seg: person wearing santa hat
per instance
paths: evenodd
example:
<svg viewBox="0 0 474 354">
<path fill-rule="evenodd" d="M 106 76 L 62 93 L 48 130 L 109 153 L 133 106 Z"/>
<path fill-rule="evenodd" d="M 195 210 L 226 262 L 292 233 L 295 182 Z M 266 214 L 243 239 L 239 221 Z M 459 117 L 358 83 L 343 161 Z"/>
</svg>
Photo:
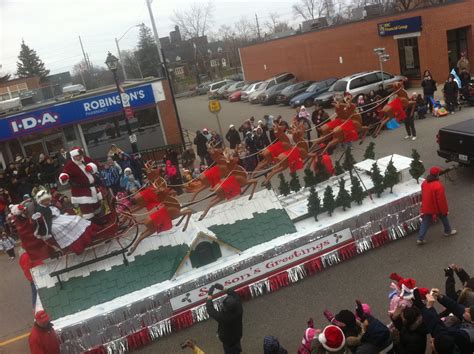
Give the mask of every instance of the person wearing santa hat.
<svg viewBox="0 0 474 354">
<path fill-rule="evenodd" d="M 41 310 L 35 314 L 35 321 L 32 329 L 29 336 L 29 346 L 31 354 L 60 354 L 60 344 L 57 335 L 55 331 L 48 315 L 45 311 Z"/>
<path fill-rule="evenodd" d="M 59 178 L 61 184 L 64 185 L 69 184 L 71 188 L 71 201 L 73 205 L 78 205 L 84 218 L 91 219 L 96 216 L 100 216 L 102 212 L 101 204 L 102 194 L 98 186 L 95 175 L 97 174 L 98 170 L 97 164 L 91 159 L 85 155 L 81 147 L 75 147 L 70 151 L 71 159 L 67 161 Z"/>
<path fill-rule="evenodd" d="M 312 353 L 324 354 L 329 353 L 337 353 L 341 354 L 346 353 L 346 339 L 342 329 L 337 326 L 333 325 L 327 325 L 320 334 L 313 339 L 312 344 Z"/>
<path fill-rule="evenodd" d="M 430 225 L 431 221 L 439 217 L 443 224 L 444 228 L 444 236 L 448 237 L 456 234 L 458 232 L 451 227 L 448 217 L 448 205 L 444 185 L 439 181 L 439 176 L 442 172 L 441 168 L 435 166 L 430 169 L 430 172 L 426 179 L 421 186 L 421 191 L 422 197 L 421 208 L 422 220 L 417 241 L 418 246 L 426 243 L 425 238 L 427 232 Z"/>
</svg>

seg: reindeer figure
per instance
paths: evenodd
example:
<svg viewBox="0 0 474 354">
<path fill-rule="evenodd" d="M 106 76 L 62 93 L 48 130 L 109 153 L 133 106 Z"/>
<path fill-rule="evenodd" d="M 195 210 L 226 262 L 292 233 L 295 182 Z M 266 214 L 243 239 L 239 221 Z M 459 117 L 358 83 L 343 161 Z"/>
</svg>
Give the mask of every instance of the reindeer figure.
<svg viewBox="0 0 474 354">
<path fill-rule="evenodd" d="M 320 143 L 325 143 L 326 146 L 323 153 L 328 149 L 337 145 L 342 142 L 357 141 L 361 135 L 361 141 L 363 141 L 369 129 L 369 127 L 363 125 L 361 116 L 357 111 L 356 105 L 349 98 L 343 102 L 337 102 L 333 104 L 337 115 L 335 119 L 325 124 L 319 128 L 321 133 L 322 137 L 316 140 L 314 146 L 318 147 Z"/>
<path fill-rule="evenodd" d="M 317 157 L 315 152 L 309 152 L 309 147 L 308 142 L 304 139 L 305 133 L 305 128 L 303 124 L 298 124 L 292 129 L 293 133 L 293 139 L 296 145 L 284 152 L 278 155 L 276 159 L 276 164 L 266 177 L 266 178 L 262 184 L 263 185 L 270 183 L 271 178 L 277 174 L 289 168 L 291 172 L 295 172 L 300 169 L 304 167 L 304 160 L 308 158 L 308 157 L 313 158 Z"/>
<path fill-rule="evenodd" d="M 203 220 L 211 208 L 219 203 L 225 199 L 229 200 L 233 198 L 238 195 L 242 194 L 242 187 L 252 186 L 249 198 L 250 201 L 254 194 L 257 184 L 257 179 L 249 179 L 248 173 L 244 169 L 242 166 L 236 165 L 234 170 L 231 171 L 228 177 L 225 178 L 215 189 L 215 196 L 210 202 L 198 220 Z"/>
<path fill-rule="evenodd" d="M 191 201 L 194 201 L 199 193 L 204 190 L 209 188 L 213 188 L 220 183 L 221 179 L 227 177 L 232 170 L 234 169 L 238 162 L 238 159 L 227 159 L 222 149 L 214 148 L 210 148 L 209 152 L 214 162 L 214 166 L 209 168 L 198 178 L 186 184 L 185 189 L 187 192 L 194 193 L 193 198 L 192 196 Z"/>
<path fill-rule="evenodd" d="M 390 85 L 392 88 L 396 96 L 395 99 L 390 102 L 383 107 L 381 111 L 383 115 L 383 117 L 373 135 L 374 138 L 378 136 L 385 125 L 394 117 L 400 122 L 406 118 L 405 110 L 409 107 L 410 102 L 408 94 L 404 88 L 402 82 L 397 82 Z"/>
<path fill-rule="evenodd" d="M 150 160 L 149 160 L 145 162 L 144 167 L 145 173 L 147 177 L 147 180 L 151 183 L 153 183 L 157 178 L 161 177 L 161 172 L 160 168 L 155 167 L 154 162 L 153 162 Z"/>
<path fill-rule="evenodd" d="M 156 205 L 143 221 L 139 222 L 145 226 L 145 230 L 141 232 L 137 239 L 129 250 L 128 255 L 131 255 L 136 249 L 139 244 L 146 238 L 156 233 L 169 230 L 173 227 L 172 220 L 182 217 L 176 225 L 176 227 L 180 225 L 182 221 L 186 218 L 183 228 L 183 233 L 187 228 L 192 212 L 190 208 L 182 209 L 181 205 L 178 200 L 170 195 L 165 180 L 160 177 L 153 182 L 153 186 L 162 203 Z M 129 217 L 133 217 L 130 213 Z"/>
<path fill-rule="evenodd" d="M 277 141 L 263 150 L 259 152 L 259 155 L 262 159 L 257 165 L 253 172 L 253 176 L 257 172 L 276 162 L 276 158 L 284 151 L 288 151 L 292 146 L 290 140 L 288 136 L 285 132 L 286 128 L 285 125 L 274 125 L 273 130 L 277 139 Z"/>
</svg>

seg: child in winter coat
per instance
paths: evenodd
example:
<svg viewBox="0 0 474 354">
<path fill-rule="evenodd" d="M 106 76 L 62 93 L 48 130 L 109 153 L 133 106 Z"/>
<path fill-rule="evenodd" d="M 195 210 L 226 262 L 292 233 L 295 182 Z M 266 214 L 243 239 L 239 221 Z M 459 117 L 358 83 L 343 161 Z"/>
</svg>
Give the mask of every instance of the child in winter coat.
<svg viewBox="0 0 474 354">
<path fill-rule="evenodd" d="M 445 82 L 443 90 L 448 111 L 452 114 L 454 114 L 455 107 L 457 106 L 458 86 L 456 82 L 454 80 L 454 75 L 450 74 L 447 81 Z"/>
<path fill-rule="evenodd" d="M 4 252 L 6 252 L 10 258 L 10 260 L 14 260 L 16 256 L 15 253 L 14 246 L 15 248 L 15 240 L 9 236 L 4 232 L 1 234 L 0 245 L 0 246 Z"/>
</svg>

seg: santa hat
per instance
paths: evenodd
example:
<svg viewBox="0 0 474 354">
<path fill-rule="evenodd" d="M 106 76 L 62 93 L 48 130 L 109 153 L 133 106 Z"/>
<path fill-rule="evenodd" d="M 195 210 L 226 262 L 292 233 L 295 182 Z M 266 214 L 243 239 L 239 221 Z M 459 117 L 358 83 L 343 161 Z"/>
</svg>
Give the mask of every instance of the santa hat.
<svg viewBox="0 0 474 354">
<path fill-rule="evenodd" d="M 332 325 L 328 325 L 318 337 L 319 341 L 326 350 L 330 352 L 336 352 L 340 350 L 344 347 L 345 343 L 345 337 L 343 331 L 339 327 Z"/>
<path fill-rule="evenodd" d="M 400 296 L 403 298 L 408 300 L 413 298 L 413 290 L 415 289 L 416 285 L 416 281 L 412 278 L 404 278 L 399 275 L 396 273 L 391 273 L 389 278 L 397 282 L 397 288 L 401 291 Z"/>
<path fill-rule="evenodd" d="M 41 310 L 35 313 L 35 321 L 40 325 L 47 325 L 50 320 L 48 315 L 45 311 Z"/>
<path fill-rule="evenodd" d="M 441 168 L 437 167 L 438 166 L 435 166 L 431 167 L 430 171 L 430 175 L 434 176 L 438 176 L 442 171 Z"/>
<path fill-rule="evenodd" d="M 70 156 L 73 157 L 80 155 L 83 152 L 81 147 L 73 147 L 70 151 Z"/>
<path fill-rule="evenodd" d="M 18 216 L 24 213 L 25 212 L 25 208 L 22 204 L 18 204 L 16 205 L 10 205 L 10 210 L 13 215 Z"/>
<path fill-rule="evenodd" d="M 42 188 L 40 188 L 35 194 L 34 199 L 35 197 L 36 202 L 40 204 L 42 202 L 47 199 L 52 199 L 52 197 L 46 189 Z"/>
</svg>

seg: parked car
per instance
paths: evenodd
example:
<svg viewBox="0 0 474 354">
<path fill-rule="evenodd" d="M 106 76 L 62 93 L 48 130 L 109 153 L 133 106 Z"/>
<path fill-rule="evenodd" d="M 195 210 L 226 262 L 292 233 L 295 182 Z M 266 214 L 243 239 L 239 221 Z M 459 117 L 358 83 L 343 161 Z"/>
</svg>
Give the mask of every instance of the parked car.
<svg viewBox="0 0 474 354">
<path fill-rule="evenodd" d="M 346 91 L 355 97 L 360 94 L 367 94 L 372 90 L 376 91 L 382 82 L 386 85 L 385 89 L 390 92 L 391 89 L 389 84 L 401 81 L 406 83 L 407 77 L 400 75 L 393 75 L 386 72 L 383 73 L 384 80 L 382 81 L 382 71 L 372 71 L 370 72 L 363 72 L 345 77 L 335 82 L 328 91 L 318 96 L 314 99 L 314 103 L 325 106 L 330 105 L 334 98 L 339 98 L 343 96 Z"/>
<path fill-rule="evenodd" d="M 454 161 L 464 165 L 474 166 L 474 119 L 470 119 L 465 121 L 453 124 L 440 129 L 437 135 L 437 141 L 439 148 L 437 152 L 439 156 L 450 162 Z"/>
<path fill-rule="evenodd" d="M 240 81 L 234 83 L 226 89 L 224 93 L 224 97 L 226 98 L 232 93 L 238 90 L 239 90 L 246 85 L 245 81 Z"/>
<path fill-rule="evenodd" d="M 226 84 L 220 88 L 214 93 L 210 96 L 213 99 L 223 99 L 225 98 L 224 93 L 225 95 L 225 90 L 231 86 L 232 84 L 233 86 L 233 82 L 231 82 Z"/>
<path fill-rule="evenodd" d="M 207 83 L 202 83 L 196 87 L 195 91 L 196 95 L 203 95 L 208 93 L 210 87 L 210 83 L 209 82 Z"/>
<path fill-rule="evenodd" d="M 259 85 L 258 89 L 257 89 L 248 96 L 248 101 L 253 104 L 258 103 L 259 103 L 259 95 L 264 92 L 269 88 L 269 83 L 268 81 L 264 81 Z"/>
<path fill-rule="evenodd" d="M 273 77 L 266 80 L 268 83 L 268 87 L 266 88 L 269 88 L 279 83 L 287 82 L 294 83 L 296 82 L 296 77 L 294 74 L 290 73 L 283 73 L 273 76 Z"/>
<path fill-rule="evenodd" d="M 229 102 L 236 102 L 241 100 L 241 96 L 243 91 L 247 89 L 251 86 L 251 84 L 247 84 L 239 90 L 235 91 L 229 95 L 227 99 L 228 99 Z"/>
<path fill-rule="evenodd" d="M 304 105 L 304 106 L 309 107 L 313 105 L 314 98 L 320 94 L 328 90 L 337 80 L 336 78 L 332 78 L 328 79 L 315 82 L 312 84 L 302 93 L 298 95 L 291 99 L 289 104 L 293 107 Z"/>
<path fill-rule="evenodd" d="M 223 86 L 234 81 L 227 80 L 224 80 L 216 82 L 210 84 L 208 94 L 210 96 L 215 93 L 216 93 L 218 89 L 219 89 Z"/>
<path fill-rule="evenodd" d="M 262 84 L 263 86 L 263 81 L 259 81 L 261 82 L 256 82 L 250 85 L 244 90 L 242 90 L 241 96 L 241 100 L 244 101 L 248 101 L 249 95 L 253 93 L 255 91 L 259 89 Z"/>
<path fill-rule="evenodd" d="M 276 104 L 276 99 L 278 95 L 284 88 L 288 87 L 291 83 L 289 82 L 284 82 L 275 85 L 263 92 L 258 96 L 258 98 L 261 104 L 266 105 Z"/>
<path fill-rule="evenodd" d="M 287 87 L 283 90 L 281 92 L 277 97 L 276 102 L 278 104 L 288 105 L 291 99 L 300 94 L 304 92 L 313 82 L 314 81 L 303 81 L 291 85 Z"/>
</svg>

